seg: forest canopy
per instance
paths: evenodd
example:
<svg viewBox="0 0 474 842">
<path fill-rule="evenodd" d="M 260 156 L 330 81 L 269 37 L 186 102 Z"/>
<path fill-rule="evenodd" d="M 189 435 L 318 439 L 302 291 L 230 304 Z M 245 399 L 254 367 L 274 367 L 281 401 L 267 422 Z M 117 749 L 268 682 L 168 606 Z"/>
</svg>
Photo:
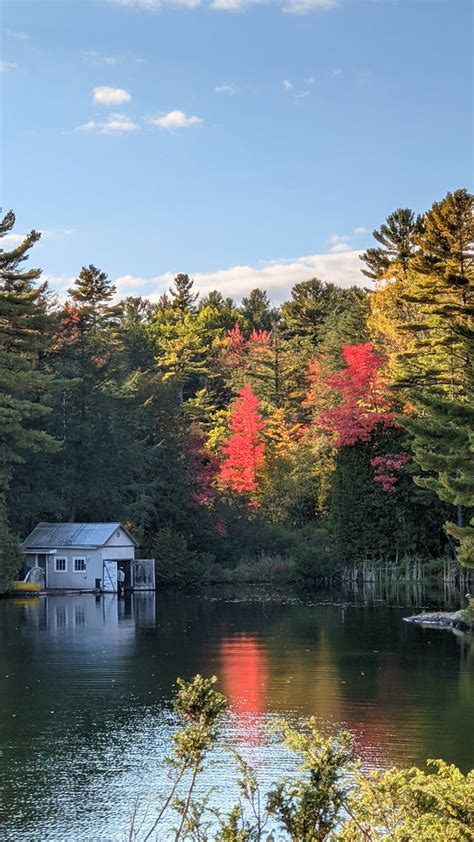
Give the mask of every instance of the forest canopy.
<svg viewBox="0 0 474 842">
<path fill-rule="evenodd" d="M 407 208 L 395 210 L 373 235 L 376 245 L 360 256 L 368 287 L 345 288 L 313 278 L 300 280 L 280 307 L 273 307 L 265 290 L 251 289 L 239 304 L 216 290 L 200 298 L 189 275 L 177 274 L 170 290 L 155 301 L 136 296 L 120 300 L 105 268 L 83 265 L 63 302 L 41 281 L 41 269 L 27 268 L 40 234 L 34 230 L 11 251 L 0 249 L 0 582 L 4 587 L 20 567 L 18 543 L 38 521 L 124 521 L 139 539 L 143 553 L 156 557 L 158 581 L 188 583 L 246 561 L 251 565 L 264 555 L 291 560 L 295 576 L 307 584 L 364 563 L 399 565 L 416 559 L 426 565 L 442 557 L 474 566 L 473 312 L 474 308 L 473 196 L 463 189 L 448 194 L 419 217 Z M 0 239 L 12 232 L 16 218 L 11 210 L 0 221 Z"/>
</svg>

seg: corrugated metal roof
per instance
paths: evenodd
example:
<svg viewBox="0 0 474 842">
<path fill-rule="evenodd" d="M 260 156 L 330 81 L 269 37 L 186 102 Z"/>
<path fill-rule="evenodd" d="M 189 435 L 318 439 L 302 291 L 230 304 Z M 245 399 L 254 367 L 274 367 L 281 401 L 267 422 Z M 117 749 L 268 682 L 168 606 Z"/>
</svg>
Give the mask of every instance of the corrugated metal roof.
<svg viewBox="0 0 474 842">
<path fill-rule="evenodd" d="M 121 529 L 137 544 L 134 538 L 120 522 L 112 523 L 54 523 L 40 522 L 23 543 L 24 548 L 30 547 L 39 548 L 71 547 L 104 546 L 116 530 Z"/>
</svg>

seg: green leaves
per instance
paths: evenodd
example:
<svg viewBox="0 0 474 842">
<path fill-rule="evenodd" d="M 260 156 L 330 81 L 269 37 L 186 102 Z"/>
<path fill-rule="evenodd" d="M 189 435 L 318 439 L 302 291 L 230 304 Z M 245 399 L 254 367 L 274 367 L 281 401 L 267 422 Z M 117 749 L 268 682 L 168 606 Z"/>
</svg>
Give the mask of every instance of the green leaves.
<svg viewBox="0 0 474 842">
<path fill-rule="evenodd" d="M 256 771 L 230 746 L 230 752 L 237 766 L 236 790 L 241 797 L 224 815 L 219 806 L 219 786 L 194 798 L 194 792 L 201 782 L 205 761 L 213 749 L 222 748 L 218 741 L 219 725 L 227 708 L 227 699 L 215 690 L 216 676 L 206 679 L 197 674 L 190 682 L 177 679 L 178 690 L 175 699 L 175 710 L 185 726 L 173 736 L 173 749 L 170 759 L 174 775 L 153 826 L 141 836 L 132 823 L 129 838 L 142 842 L 169 830 L 172 812 L 180 817 L 180 824 L 168 838 L 192 840 L 198 842 L 267 842 L 277 839 L 281 842 L 429 842 L 472 842 L 474 823 L 474 771 L 465 776 L 456 767 L 439 760 L 428 760 L 428 773 L 418 768 L 365 771 L 355 757 L 352 733 L 343 731 L 331 736 L 323 736 L 314 717 L 294 728 L 284 721 L 273 729 L 280 744 L 295 758 L 295 771 L 274 783 L 267 792 L 261 788 Z"/>
</svg>

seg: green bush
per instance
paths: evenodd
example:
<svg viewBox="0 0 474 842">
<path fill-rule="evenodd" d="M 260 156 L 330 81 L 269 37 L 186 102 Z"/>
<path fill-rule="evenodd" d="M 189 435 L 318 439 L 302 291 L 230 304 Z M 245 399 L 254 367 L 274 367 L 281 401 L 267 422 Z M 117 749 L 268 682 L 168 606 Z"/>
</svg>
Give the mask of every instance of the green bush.
<svg viewBox="0 0 474 842">
<path fill-rule="evenodd" d="M 17 576 L 22 563 L 22 556 L 20 550 L 18 539 L 12 535 L 9 529 L 4 516 L 4 510 L 0 501 L 0 593 L 6 591 L 11 584 L 12 580 Z"/>
<path fill-rule="evenodd" d="M 160 839 L 219 842 L 261 842 L 276 838 L 282 842 L 383 842 L 472 842 L 474 822 L 474 771 L 464 776 L 459 769 L 440 760 L 428 761 L 429 773 L 417 768 L 365 772 L 355 757 L 352 734 L 343 731 L 328 737 L 321 734 L 317 720 L 313 717 L 296 728 L 282 721 L 277 728 L 281 743 L 295 758 L 297 768 L 292 774 L 275 781 L 268 791 L 262 790 L 255 772 L 235 750 L 229 749 L 237 766 L 236 792 L 240 798 L 226 814 L 208 802 L 212 791 L 196 797 L 197 785 L 212 749 L 219 747 L 220 726 L 228 706 L 227 699 L 215 690 L 216 677 L 206 679 L 198 675 L 189 683 L 179 679 L 174 708 L 182 726 L 173 736 L 171 754 L 167 759 L 170 770 L 167 794 L 163 792 L 157 816 L 148 827 L 137 821 L 136 803 L 127 837 L 138 842 Z M 170 830 L 170 822 L 177 822 L 178 828 Z"/>
<path fill-rule="evenodd" d="M 317 586 L 323 580 L 331 579 L 339 571 L 335 562 L 329 533 L 324 529 L 311 526 L 300 531 L 296 548 L 294 554 L 294 579 L 297 584 L 312 587 Z"/>
<path fill-rule="evenodd" d="M 182 585 L 193 584 L 201 579 L 203 568 L 203 564 L 199 555 L 189 548 L 187 540 L 182 534 L 167 527 L 160 530 L 157 534 L 152 549 L 152 555 L 155 559 L 156 580 L 158 584 L 171 584 Z"/>
</svg>

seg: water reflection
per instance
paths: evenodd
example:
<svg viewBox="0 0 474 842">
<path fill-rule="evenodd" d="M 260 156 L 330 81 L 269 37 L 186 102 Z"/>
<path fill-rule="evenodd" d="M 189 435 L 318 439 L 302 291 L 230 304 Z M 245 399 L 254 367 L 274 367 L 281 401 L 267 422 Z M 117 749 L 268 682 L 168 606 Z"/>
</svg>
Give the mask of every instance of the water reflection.
<svg viewBox="0 0 474 842">
<path fill-rule="evenodd" d="M 0 837 L 17 841 L 123 840 L 131 799 L 157 788 L 162 776 L 162 763 L 174 725 L 170 702 L 176 677 L 217 673 L 233 707 L 225 737 L 245 753 L 268 782 L 285 770 L 286 757 L 268 737 L 267 727 L 272 718 L 316 715 L 324 728 L 350 727 L 366 762 L 373 765 L 422 763 L 427 756 L 440 756 L 467 769 L 474 762 L 474 656 L 473 637 L 403 624 L 404 608 L 384 606 L 375 592 L 358 596 L 363 604 L 350 604 L 347 593 L 334 594 L 325 599 L 287 599 L 275 593 L 250 593 L 247 599 L 214 592 L 206 595 L 136 593 L 125 600 L 81 595 L 0 601 L 0 784 L 3 826 Z M 217 758 L 208 782 L 230 791 L 233 774 L 226 759 Z"/>
<path fill-rule="evenodd" d="M 234 638 L 227 638 L 222 641 L 220 647 L 220 675 L 223 691 L 231 701 L 231 709 L 238 715 L 255 715 L 263 713 L 267 707 L 268 665 L 268 655 L 263 646 L 256 636 L 239 635 Z"/>
</svg>

